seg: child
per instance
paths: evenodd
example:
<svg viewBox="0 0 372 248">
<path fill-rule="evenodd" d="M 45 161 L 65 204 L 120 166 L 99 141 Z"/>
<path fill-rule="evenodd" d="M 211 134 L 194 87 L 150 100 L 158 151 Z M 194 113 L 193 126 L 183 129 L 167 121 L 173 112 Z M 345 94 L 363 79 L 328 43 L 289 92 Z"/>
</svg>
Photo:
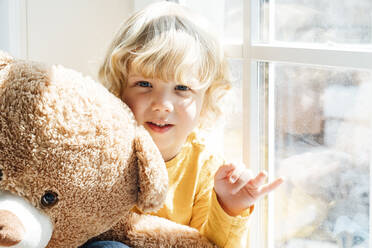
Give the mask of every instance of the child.
<svg viewBox="0 0 372 248">
<path fill-rule="evenodd" d="M 150 6 L 132 16 L 124 23 L 114 39 L 99 73 L 100 79 L 110 91 L 123 100 L 132 110 L 138 122 L 148 130 L 166 162 L 169 178 L 169 189 L 163 208 L 153 214 L 183 224 L 196 228 L 210 240 L 220 247 L 244 247 L 247 240 L 247 226 L 254 203 L 257 199 L 275 189 L 283 182 L 280 178 L 269 184 L 264 184 L 267 175 L 262 172 L 255 177 L 243 166 L 225 164 L 216 156 L 210 153 L 200 138 L 197 130 L 212 126 L 221 114 L 221 104 L 223 97 L 230 89 L 228 66 L 220 44 L 204 29 L 198 25 L 198 18 L 182 6 L 167 2 L 161 2 Z M 84 247 L 127 247 L 120 243 L 105 241 L 105 243 L 96 242 Z"/>
</svg>

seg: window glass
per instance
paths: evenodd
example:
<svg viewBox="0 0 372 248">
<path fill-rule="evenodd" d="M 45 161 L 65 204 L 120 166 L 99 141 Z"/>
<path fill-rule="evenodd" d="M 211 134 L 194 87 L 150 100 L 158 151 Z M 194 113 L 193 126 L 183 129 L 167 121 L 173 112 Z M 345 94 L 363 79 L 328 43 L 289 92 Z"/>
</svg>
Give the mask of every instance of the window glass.
<svg viewBox="0 0 372 248">
<path fill-rule="evenodd" d="M 223 152 L 224 150 L 224 158 L 228 161 L 233 161 L 242 160 L 243 156 L 243 123 L 242 104 L 243 100 L 242 93 L 242 77 L 243 59 L 229 59 L 229 64 L 231 69 L 232 75 L 232 83 L 233 89 L 227 100 L 228 100 L 227 109 L 226 114 L 227 112 L 223 135 L 224 145 Z"/>
<path fill-rule="evenodd" d="M 224 98 L 220 107 L 223 114 L 222 118 L 215 122 L 212 127 L 204 130 L 200 130 L 205 142 L 208 146 L 208 149 L 223 157 L 226 162 L 241 162 L 243 157 L 243 116 L 242 103 L 243 99 L 242 94 L 242 75 L 243 59 L 228 59 L 228 61 L 232 76 L 231 84 L 232 88 Z"/>
<path fill-rule="evenodd" d="M 243 1 L 241 0 L 227 0 L 229 1 L 225 1 L 225 10 L 224 37 L 225 41 L 233 43 L 238 44 L 242 43 L 243 37 Z"/>
<path fill-rule="evenodd" d="M 187 0 L 179 0 L 178 2 L 187 6 L 194 11 L 195 11 L 207 19 L 210 26 L 210 30 L 223 41 L 229 43 L 234 43 L 238 44 L 242 43 L 243 25 L 243 0 L 215 0 L 211 1 Z"/>
<path fill-rule="evenodd" d="M 275 87 L 269 98 L 274 99 L 274 112 L 265 123 L 272 121 L 275 135 L 269 138 L 274 145 L 270 166 L 274 169 L 275 173 L 286 178 L 286 183 L 275 192 L 274 214 L 268 220 L 274 227 L 275 248 L 320 247 L 359 247 L 368 247 L 369 239 L 369 185 L 372 145 L 372 72 L 318 67 L 312 67 L 290 64 L 270 63 L 269 87 L 261 87 L 260 95 L 267 95 L 270 87 Z"/>
<path fill-rule="evenodd" d="M 325 1 L 305 0 L 275 0 L 275 4 L 273 4 L 274 18 L 275 20 L 273 24 L 274 40 L 278 41 L 293 42 L 319 43 L 330 44 L 336 43 L 347 44 L 357 44 L 372 45 L 372 1 L 368 0 L 329 0 Z M 269 8 L 270 4 L 267 0 L 262 6 L 264 8 Z"/>
</svg>

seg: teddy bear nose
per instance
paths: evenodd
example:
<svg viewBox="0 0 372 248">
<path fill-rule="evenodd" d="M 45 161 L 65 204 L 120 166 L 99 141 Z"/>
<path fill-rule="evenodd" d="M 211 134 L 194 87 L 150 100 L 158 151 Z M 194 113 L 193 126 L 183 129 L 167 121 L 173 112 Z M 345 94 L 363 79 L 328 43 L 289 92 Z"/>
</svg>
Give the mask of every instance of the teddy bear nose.
<svg viewBox="0 0 372 248">
<path fill-rule="evenodd" d="M 0 246 L 10 246 L 15 245 L 22 241 L 22 239 L 25 233 L 25 229 L 18 217 L 11 212 L 6 210 L 0 210 Z"/>
</svg>

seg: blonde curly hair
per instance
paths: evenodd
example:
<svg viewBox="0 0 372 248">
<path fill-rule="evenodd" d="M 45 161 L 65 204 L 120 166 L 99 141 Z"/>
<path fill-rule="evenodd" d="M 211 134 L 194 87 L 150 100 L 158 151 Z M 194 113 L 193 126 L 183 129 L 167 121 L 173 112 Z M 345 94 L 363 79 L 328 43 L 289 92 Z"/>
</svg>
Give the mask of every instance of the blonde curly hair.
<svg viewBox="0 0 372 248">
<path fill-rule="evenodd" d="M 114 95 L 121 97 L 126 87 L 128 73 L 132 71 L 147 78 L 156 78 L 167 82 L 171 81 L 186 84 L 192 74 L 200 83 L 200 87 L 207 87 L 200 116 L 199 128 L 211 127 L 222 113 L 223 98 L 231 88 L 229 68 L 221 45 L 216 38 L 206 31 L 200 24 L 202 19 L 181 5 L 169 2 L 161 2 L 150 5 L 146 8 L 134 14 L 122 24 L 115 36 L 109 48 L 104 61 L 99 70 L 99 79 Z"/>
</svg>

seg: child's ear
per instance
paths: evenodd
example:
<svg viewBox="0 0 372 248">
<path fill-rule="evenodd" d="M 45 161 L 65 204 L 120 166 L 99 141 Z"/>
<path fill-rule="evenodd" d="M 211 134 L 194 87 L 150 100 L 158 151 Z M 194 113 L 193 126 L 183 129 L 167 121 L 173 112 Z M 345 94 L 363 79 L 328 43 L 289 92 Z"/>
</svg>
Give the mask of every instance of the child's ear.
<svg viewBox="0 0 372 248">
<path fill-rule="evenodd" d="M 148 132 L 140 125 L 137 129 L 137 133 L 135 141 L 135 146 L 137 159 L 138 173 L 138 185 L 139 190 L 137 198 L 137 205 L 142 211 L 146 212 L 155 211 L 162 207 L 166 196 L 168 181 L 168 175 L 164 161 L 159 151 Z"/>
</svg>

